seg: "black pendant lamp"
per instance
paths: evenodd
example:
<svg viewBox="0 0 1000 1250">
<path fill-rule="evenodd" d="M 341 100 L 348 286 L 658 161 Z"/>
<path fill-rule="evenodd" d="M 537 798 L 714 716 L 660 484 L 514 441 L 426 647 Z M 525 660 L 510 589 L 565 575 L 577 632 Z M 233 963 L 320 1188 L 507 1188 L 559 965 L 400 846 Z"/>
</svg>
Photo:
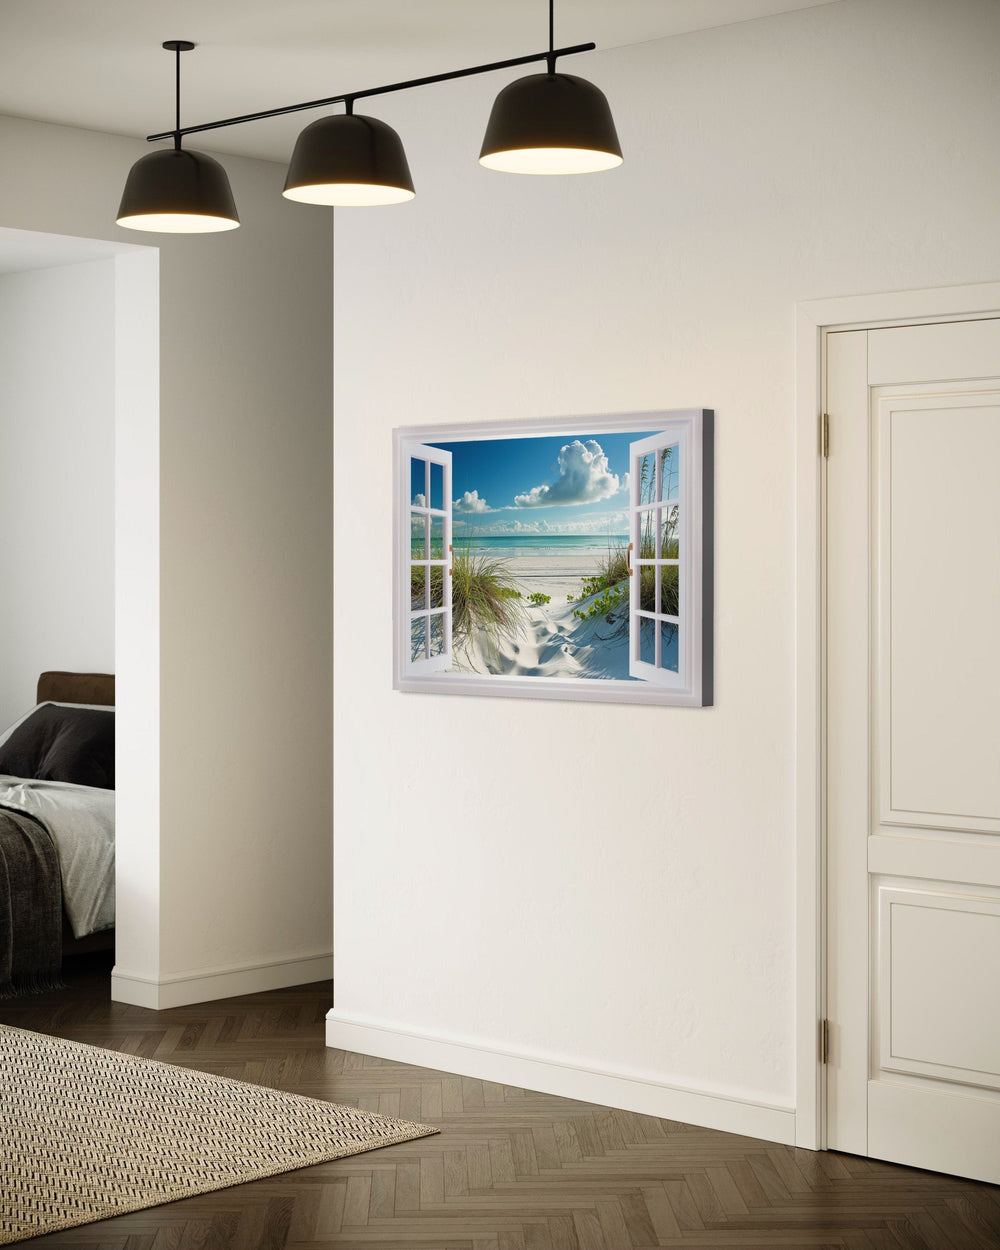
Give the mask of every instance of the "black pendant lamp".
<svg viewBox="0 0 1000 1250">
<path fill-rule="evenodd" d="M 163 48 L 175 53 L 176 121 L 173 149 L 155 151 L 139 159 L 130 169 L 116 219 L 118 225 L 131 229 L 158 232 L 181 233 L 218 232 L 237 228 L 240 224 L 227 174 L 220 163 L 206 154 L 183 150 L 181 146 L 180 123 L 180 54 L 195 47 L 191 41 L 171 40 L 163 43 Z"/>
<path fill-rule="evenodd" d="M 324 117 L 306 127 L 296 140 L 282 195 L 296 201 L 327 206 L 365 206 L 401 203 L 414 198 L 415 192 L 402 142 L 396 131 L 377 118 L 353 114 L 353 99 L 345 100 L 347 114 Z"/>
<path fill-rule="evenodd" d="M 346 114 L 325 117 L 302 130 L 294 149 L 283 191 L 286 199 L 320 205 L 353 206 L 401 203 L 414 198 L 414 188 L 402 142 L 394 129 L 378 119 L 353 113 L 356 100 L 545 61 L 548 72 L 523 78 L 506 87 L 496 99 L 480 156 L 482 165 L 501 170 L 540 174 L 578 173 L 611 168 L 623 162 L 611 112 L 602 92 L 582 78 L 556 72 L 557 58 L 595 50 L 594 42 L 554 48 L 553 0 L 549 0 L 549 50 L 187 126 L 180 125 L 180 54 L 196 46 L 190 41 L 172 40 L 161 45 L 176 57 L 176 117 L 174 129 L 146 136 L 149 143 L 172 139 L 172 150 L 156 150 L 135 163 L 129 174 L 116 220 L 119 225 L 138 230 L 186 233 L 225 231 L 240 225 L 226 171 L 212 157 L 182 149 L 182 140 L 189 135 L 343 103 Z"/>
<path fill-rule="evenodd" d="M 608 100 L 598 88 L 585 79 L 555 71 L 553 0 L 549 0 L 549 38 L 548 73 L 528 75 L 506 86 L 495 99 L 478 162 L 485 167 L 506 172 L 549 175 L 595 172 L 615 168 L 624 162 Z"/>
</svg>

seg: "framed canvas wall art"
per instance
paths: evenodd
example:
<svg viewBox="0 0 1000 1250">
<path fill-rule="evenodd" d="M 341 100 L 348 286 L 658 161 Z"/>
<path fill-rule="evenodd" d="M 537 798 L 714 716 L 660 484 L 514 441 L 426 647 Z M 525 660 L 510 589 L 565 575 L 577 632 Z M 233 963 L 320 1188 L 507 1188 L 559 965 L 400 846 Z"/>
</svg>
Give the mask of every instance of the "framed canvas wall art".
<svg viewBox="0 0 1000 1250">
<path fill-rule="evenodd" d="M 400 428 L 395 431 L 394 684 L 399 690 L 703 706 L 712 702 L 712 523 L 713 413 L 705 408 L 640 414 Z"/>
</svg>

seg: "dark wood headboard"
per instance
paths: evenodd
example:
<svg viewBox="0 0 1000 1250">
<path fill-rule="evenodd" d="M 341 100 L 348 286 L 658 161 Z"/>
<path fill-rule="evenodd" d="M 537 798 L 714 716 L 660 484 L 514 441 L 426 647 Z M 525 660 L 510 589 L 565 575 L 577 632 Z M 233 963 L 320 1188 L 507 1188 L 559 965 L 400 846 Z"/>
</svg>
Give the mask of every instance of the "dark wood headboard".
<svg viewBox="0 0 1000 1250">
<path fill-rule="evenodd" d="M 92 704 L 106 706 L 115 706 L 115 675 L 109 674 L 50 671 L 40 674 L 37 689 L 37 703 L 54 702 Z"/>
</svg>

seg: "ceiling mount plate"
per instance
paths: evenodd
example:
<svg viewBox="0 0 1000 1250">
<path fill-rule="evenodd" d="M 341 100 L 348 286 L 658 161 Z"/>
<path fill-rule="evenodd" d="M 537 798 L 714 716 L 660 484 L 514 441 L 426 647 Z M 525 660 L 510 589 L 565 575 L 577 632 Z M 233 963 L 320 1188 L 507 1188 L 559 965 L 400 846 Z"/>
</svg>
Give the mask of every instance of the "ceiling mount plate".
<svg viewBox="0 0 1000 1250">
<path fill-rule="evenodd" d="M 162 45 L 163 49 L 173 52 L 180 52 L 194 49 L 196 43 L 186 40 L 167 40 Z"/>
</svg>

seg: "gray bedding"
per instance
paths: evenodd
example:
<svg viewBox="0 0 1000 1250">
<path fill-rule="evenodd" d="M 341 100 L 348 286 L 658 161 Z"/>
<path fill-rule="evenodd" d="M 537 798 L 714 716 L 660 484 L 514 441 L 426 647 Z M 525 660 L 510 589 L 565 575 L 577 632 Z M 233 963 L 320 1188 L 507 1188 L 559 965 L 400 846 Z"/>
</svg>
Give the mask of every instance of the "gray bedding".
<svg viewBox="0 0 1000 1250">
<path fill-rule="evenodd" d="M 61 961 L 61 891 L 59 867 L 55 847 L 47 831 L 41 823 L 22 812 L 0 808 L 0 999 L 58 987 Z"/>
<path fill-rule="evenodd" d="M 0 807 L 17 809 L 40 821 L 50 835 L 56 851 L 62 882 L 63 904 L 76 938 L 114 925 L 114 847 L 115 791 L 54 781 L 31 780 L 0 775 Z"/>
</svg>

